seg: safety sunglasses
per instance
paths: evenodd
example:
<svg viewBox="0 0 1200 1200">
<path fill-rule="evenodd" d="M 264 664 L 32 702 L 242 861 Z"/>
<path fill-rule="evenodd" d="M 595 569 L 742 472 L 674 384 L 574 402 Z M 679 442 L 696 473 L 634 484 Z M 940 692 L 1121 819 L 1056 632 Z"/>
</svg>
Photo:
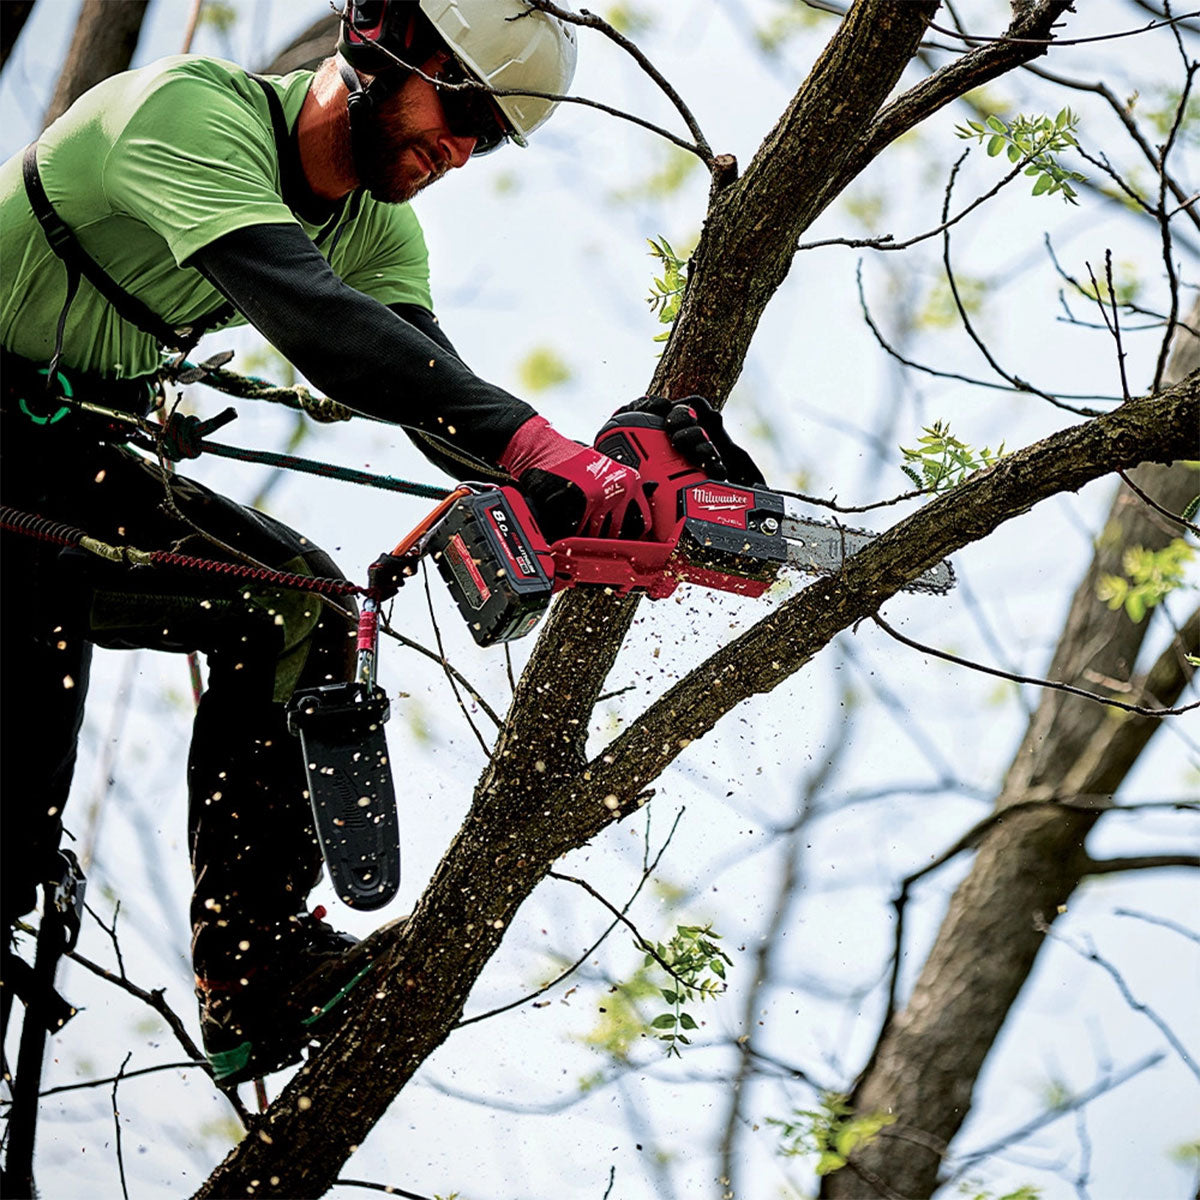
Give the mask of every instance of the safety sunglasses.
<svg viewBox="0 0 1200 1200">
<path fill-rule="evenodd" d="M 478 87 L 440 88 L 438 93 L 448 128 L 456 136 L 475 138 L 474 156 L 490 153 L 501 146 L 508 138 L 508 127 L 493 96 Z M 457 85 L 476 81 L 456 59 L 451 59 L 436 75 L 435 84 Z"/>
</svg>

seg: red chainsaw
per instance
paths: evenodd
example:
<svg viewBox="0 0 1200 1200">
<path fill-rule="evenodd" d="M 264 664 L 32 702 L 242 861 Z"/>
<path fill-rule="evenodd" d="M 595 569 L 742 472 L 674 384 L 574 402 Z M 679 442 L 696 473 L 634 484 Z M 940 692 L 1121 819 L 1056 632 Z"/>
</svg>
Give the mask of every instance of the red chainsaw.
<svg viewBox="0 0 1200 1200">
<path fill-rule="evenodd" d="M 521 491 L 511 486 L 465 485 L 450 495 L 392 551 L 371 567 L 371 592 L 360 615 L 356 679 L 298 692 L 289 705 L 289 729 L 301 739 L 316 830 L 335 890 L 345 903 L 364 910 L 377 908 L 393 899 L 400 881 L 399 828 L 384 726 L 389 702 L 375 680 L 379 603 L 397 590 L 422 555 L 432 555 L 477 643 L 486 646 L 525 636 L 537 623 L 555 592 L 574 585 L 599 585 L 621 596 L 636 591 L 656 600 L 671 595 L 681 582 L 754 597 L 762 594 L 787 564 L 809 573 L 832 573 L 876 535 L 803 516 L 795 499 L 764 488 L 714 480 L 672 446 L 662 415 L 637 410 L 618 413 L 598 434 L 596 450 L 639 472 L 647 491 L 652 521 L 645 540 L 569 537 L 547 544 Z M 909 584 L 907 590 L 943 593 L 955 585 L 952 567 L 944 560 Z"/>
<path fill-rule="evenodd" d="M 645 540 L 569 537 L 547 544 L 521 492 L 513 486 L 483 487 L 458 499 L 426 537 L 420 549 L 432 555 L 477 643 L 486 646 L 524 636 L 536 625 L 554 593 L 577 584 L 603 585 L 621 596 L 638 590 L 654 600 L 671 595 L 680 582 L 753 597 L 761 596 L 786 564 L 808 573 L 832 573 L 877 535 L 803 515 L 795 499 L 764 488 L 713 480 L 672 446 L 662 416 L 633 410 L 616 415 L 603 427 L 594 444 L 599 452 L 638 471 L 647 487 L 652 523 Z M 954 586 L 953 568 L 945 560 L 911 582 L 906 590 L 944 594 Z"/>
</svg>

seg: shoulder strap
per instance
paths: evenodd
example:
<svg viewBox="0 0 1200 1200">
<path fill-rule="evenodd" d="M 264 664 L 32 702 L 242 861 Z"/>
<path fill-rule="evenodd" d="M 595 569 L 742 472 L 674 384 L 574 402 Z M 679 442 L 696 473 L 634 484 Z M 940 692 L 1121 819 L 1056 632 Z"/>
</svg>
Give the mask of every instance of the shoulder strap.
<svg viewBox="0 0 1200 1200">
<path fill-rule="evenodd" d="M 267 99 L 280 173 L 280 185 L 281 197 L 286 205 L 292 208 L 299 198 L 310 191 L 302 176 L 298 155 L 289 129 L 281 100 L 275 88 L 262 76 L 248 73 L 248 77 L 258 84 Z"/>
<path fill-rule="evenodd" d="M 285 154 L 289 139 L 289 132 L 282 104 L 277 92 L 264 77 L 253 73 L 247 73 L 247 77 L 253 80 L 263 91 L 267 101 L 272 123 L 273 134 L 282 170 L 289 157 Z"/>
</svg>

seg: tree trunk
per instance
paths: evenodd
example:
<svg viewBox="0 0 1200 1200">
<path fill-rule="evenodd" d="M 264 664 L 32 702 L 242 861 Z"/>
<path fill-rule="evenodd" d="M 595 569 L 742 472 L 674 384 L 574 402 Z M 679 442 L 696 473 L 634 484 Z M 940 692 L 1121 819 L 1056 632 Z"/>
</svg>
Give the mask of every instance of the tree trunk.
<svg viewBox="0 0 1200 1200">
<path fill-rule="evenodd" d="M 849 1165 L 825 1178 L 822 1197 L 930 1196 L 936 1187 L 943 1152 L 967 1116 L 977 1075 L 1031 970 L 1048 926 L 1090 870 L 1084 840 L 1161 722 L 1129 713 L 1116 723 L 1110 708 L 1059 692 L 1047 690 L 1014 757 L 995 805 L 998 812 L 1023 806 L 987 832 L 970 873 L 953 896 L 939 935 L 904 1010 L 888 1023 L 852 1098 L 860 1111 L 892 1113 L 898 1122 L 852 1156 Z M 1159 549 L 1181 532 L 1121 484 L 1093 560 L 1078 587 L 1048 673 L 1051 678 L 1087 688 L 1098 678 L 1129 681 L 1150 621 L 1134 624 L 1121 609 L 1110 611 L 1095 595 L 1100 575 L 1121 573 L 1121 556 L 1129 546 Z M 1173 704 L 1191 674 L 1182 653 L 1196 653 L 1196 617 L 1134 692 L 1137 702 Z M 1172 512 L 1181 512 L 1198 490 L 1194 467 L 1142 466 L 1133 477 L 1140 488 Z M 1200 340 L 1180 326 L 1170 373 L 1177 380 L 1200 367 Z M 1081 797 L 1098 801 L 1094 812 L 1062 806 Z"/>
<path fill-rule="evenodd" d="M 34 6 L 34 0 L 8 0 L 0 9 L 0 70 L 6 64 L 22 29 Z"/>
<path fill-rule="evenodd" d="M 55 120 L 83 93 L 109 76 L 129 68 L 150 0 L 84 0 L 69 49 L 44 121 L 43 128 Z"/>
<path fill-rule="evenodd" d="M 261 73 L 283 75 L 299 69 L 313 69 L 325 58 L 333 54 L 338 36 L 339 20 L 336 15 L 321 17 L 299 34 L 267 64 L 261 68 Z"/>
</svg>

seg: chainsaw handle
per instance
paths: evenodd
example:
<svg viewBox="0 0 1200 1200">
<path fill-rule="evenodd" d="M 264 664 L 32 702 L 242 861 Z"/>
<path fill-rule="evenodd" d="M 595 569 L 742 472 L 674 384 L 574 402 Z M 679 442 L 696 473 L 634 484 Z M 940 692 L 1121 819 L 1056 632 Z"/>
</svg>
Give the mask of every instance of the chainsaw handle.
<svg viewBox="0 0 1200 1200">
<path fill-rule="evenodd" d="M 642 476 L 651 512 L 651 524 L 645 535 L 646 541 L 675 544 L 684 519 L 679 495 L 685 487 L 708 479 L 705 471 L 691 462 L 672 445 L 662 417 L 652 413 L 635 411 L 615 414 L 602 428 L 596 438 L 595 448 L 610 458 L 634 469 Z"/>
</svg>

